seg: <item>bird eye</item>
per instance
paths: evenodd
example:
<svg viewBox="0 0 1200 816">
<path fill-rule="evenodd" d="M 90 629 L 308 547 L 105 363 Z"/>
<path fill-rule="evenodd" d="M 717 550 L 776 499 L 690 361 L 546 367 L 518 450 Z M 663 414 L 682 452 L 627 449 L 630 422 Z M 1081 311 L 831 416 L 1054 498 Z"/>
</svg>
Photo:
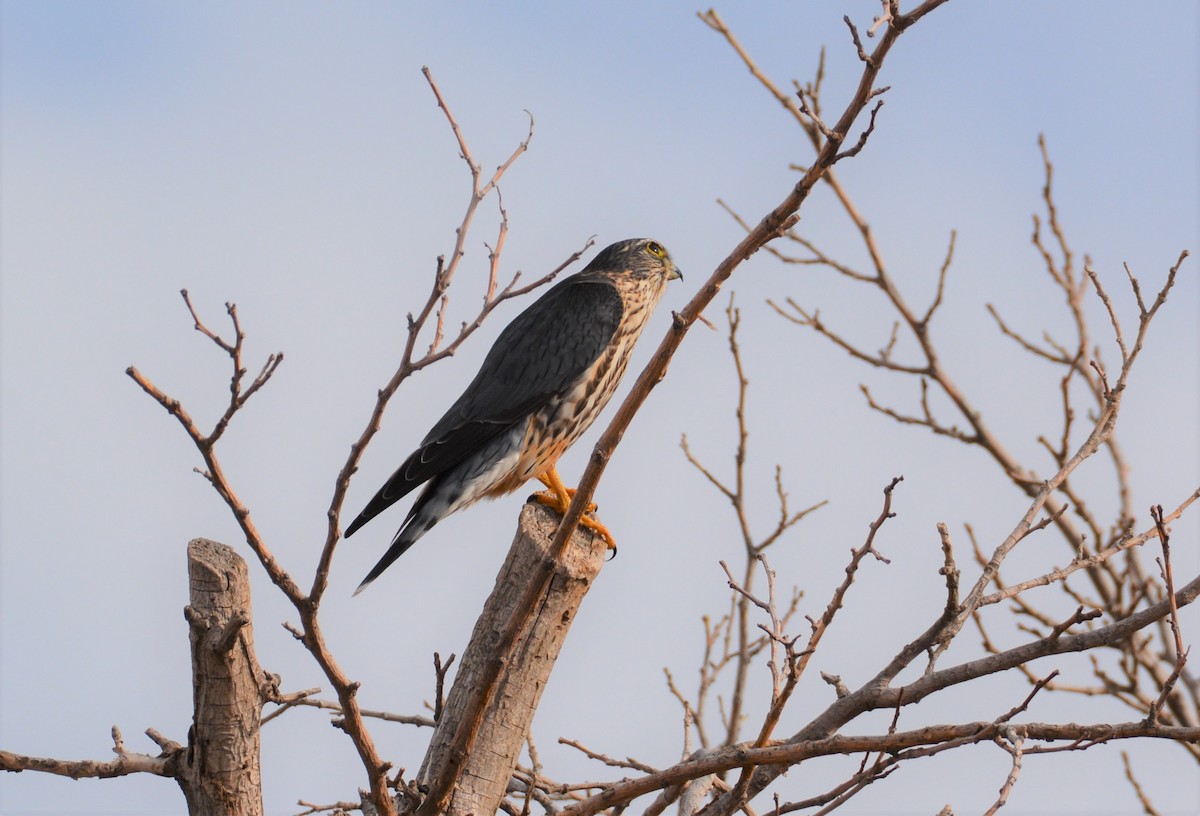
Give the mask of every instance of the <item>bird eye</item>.
<svg viewBox="0 0 1200 816">
<path fill-rule="evenodd" d="M 666 253 L 665 249 L 661 245 L 652 241 L 646 244 L 646 251 L 657 258 L 661 258 L 665 257 Z"/>
</svg>

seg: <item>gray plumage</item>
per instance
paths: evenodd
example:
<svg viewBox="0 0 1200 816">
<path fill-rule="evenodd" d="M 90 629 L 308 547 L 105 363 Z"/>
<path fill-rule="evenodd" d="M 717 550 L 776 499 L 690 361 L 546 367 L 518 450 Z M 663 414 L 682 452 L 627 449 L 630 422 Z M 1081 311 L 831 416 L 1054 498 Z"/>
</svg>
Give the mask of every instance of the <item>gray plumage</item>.
<svg viewBox="0 0 1200 816">
<path fill-rule="evenodd" d="M 360 592 L 441 519 L 483 497 L 495 497 L 517 489 L 532 477 L 540 478 L 553 492 L 538 498 L 563 512 L 565 493 L 554 467 L 559 457 L 590 425 L 610 399 L 627 365 L 628 355 L 670 279 L 682 276 L 662 245 L 644 238 L 615 243 L 600 252 L 584 270 L 557 283 L 513 320 L 498 337 L 469 386 L 345 530 L 346 537 L 420 485 L 425 484 L 388 549 L 355 592 Z M 602 532 L 611 541 L 606 529 L 590 518 L 583 523 Z"/>
</svg>

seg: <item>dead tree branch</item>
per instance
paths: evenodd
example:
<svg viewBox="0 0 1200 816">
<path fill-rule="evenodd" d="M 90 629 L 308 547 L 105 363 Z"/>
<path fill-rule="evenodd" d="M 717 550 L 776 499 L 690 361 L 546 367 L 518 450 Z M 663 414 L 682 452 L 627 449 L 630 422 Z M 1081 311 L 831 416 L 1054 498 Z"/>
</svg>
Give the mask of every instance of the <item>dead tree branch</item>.
<svg viewBox="0 0 1200 816">
<path fill-rule="evenodd" d="M 641 796 L 711 774 L 752 766 L 787 767 L 812 758 L 839 754 L 878 753 L 895 755 L 889 761 L 896 763 L 921 756 L 940 745 L 965 745 L 995 740 L 1003 731 L 1025 741 L 1071 741 L 1071 750 L 1080 750 L 1117 740 L 1148 738 L 1175 740 L 1200 738 L 1200 728 L 1153 726 L 1140 722 L 1087 725 L 1068 723 L 1033 723 L 1014 725 L 986 721 L 956 725 L 942 725 L 878 736 L 833 736 L 811 741 L 791 742 L 759 748 L 737 745 L 712 751 L 653 774 L 612 783 L 600 793 L 560 811 L 561 816 L 591 816 L 609 808 L 625 805 Z M 1047 752 L 1039 747 L 1024 750 L 1027 755 Z"/>
</svg>

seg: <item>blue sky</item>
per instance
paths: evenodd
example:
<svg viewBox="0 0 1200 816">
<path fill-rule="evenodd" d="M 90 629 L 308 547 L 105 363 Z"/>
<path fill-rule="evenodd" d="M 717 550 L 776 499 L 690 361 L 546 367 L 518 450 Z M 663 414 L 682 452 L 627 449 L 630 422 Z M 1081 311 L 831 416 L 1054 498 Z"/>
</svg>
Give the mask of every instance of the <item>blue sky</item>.
<svg viewBox="0 0 1200 816">
<path fill-rule="evenodd" d="M 190 719 L 183 545 L 194 535 L 241 543 L 229 514 L 191 468 L 200 462 L 176 424 L 122 374 L 132 363 L 210 422 L 226 398 L 226 362 L 192 330 L 177 291 L 186 286 L 209 324 L 221 328 L 225 300 L 238 303 L 253 362 L 282 349 L 287 360 L 222 441 L 223 462 L 277 554 L 297 575 L 311 573 L 333 478 L 399 356 L 406 314 L 424 298 L 437 255 L 449 252 L 469 191 L 468 176 L 419 68 L 429 65 L 484 169 L 504 161 L 535 119 L 534 139 L 502 185 L 511 224 L 502 269 L 536 277 L 596 236 L 598 246 L 636 235 L 662 240 L 687 276 L 668 293 L 630 369 L 637 371 L 669 321 L 741 235 L 716 198 L 756 221 L 795 183 L 787 164 L 810 159 L 806 140 L 690 6 L 673 3 L 531 4 L 3 2 L 0 24 L 0 746 L 58 757 L 107 757 L 113 722 L 135 749 L 146 726 L 182 740 Z M 959 239 L 939 332 L 945 361 L 1024 460 L 1048 469 L 1035 437 L 1057 430 L 1056 373 L 1024 360 L 997 335 L 983 307 L 992 302 L 1032 337 L 1063 319 L 1028 239 L 1042 183 L 1037 134 L 1047 135 L 1062 219 L 1077 254 L 1088 253 L 1132 324 L 1122 262 L 1153 287 L 1182 250 L 1197 247 L 1197 9 L 1191 2 L 978 4 L 956 0 L 903 36 L 885 66 L 886 104 L 867 150 L 838 168 L 913 303 L 929 298 L 951 229 Z M 764 301 L 792 296 L 871 348 L 884 343 L 891 320 L 872 292 L 759 254 L 734 276 L 749 377 L 751 511 L 765 528 L 773 520 L 773 465 L 782 464 L 794 505 L 831 500 L 773 556 L 781 578 L 821 606 L 891 477 L 903 472 L 896 522 L 881 545 L 894 565 L 873 568 L 816 668 L 855 678 L 881 664 L 936 613 L 936 521 L 994 538 L 1010 530 L 1025 504 L 974 452 L 891 425 L 862 406 L 860 381 L 901 405 L 914 405 L 913 385 L 866 370 L 775 316 Z M 682 458 L 679 436 L 723 474 L 732 466 L 734 381 L 722 333 L 696 329 L 626 436 L 596 496 L 622 547 L 585 604 L 534 726 L 545 762 L 566 778 L 607 776 L 554 742 L 560 736 L 664 766 L 679 755 L 679 711 L 662 684 L 662 666 L 689 678 L 701 654 L 700 615 L 722 611 L 726 591 L 717 560 L 738 557 L 735 519 Z M 348 598 L 400 519 L 379 520 L 339 550 L 325 619 L 331 642 L 370 706 L 415 713 L 432 692 L 431 652 L 460 652 L 510 538 L 520 494 L 447 519 L 364 596 Z M 1134 469 L 1135 506 L 1178 503 L 1197 484 L 1198 292 L 1193 258 L 1154 329 L 1123 416 L 1122 439 Z M 827 45 L 826 111 L 838 111 L 860 72 L 840 15 L 868 26 L 876 3 L 745 3 L 717 10 L 776 82 L 807 81 Z M 352 488 L 347 509 L 357 510 L 468 381 L 493 337 L 521 306 L 506 304 L 456 357 L 414 377 L 397 396 Z M 268 812 L 294 813 L 294 800 L 344 800 L 362 783 L 349 747 L 312 711 L 272 723 L 264 738 Z M 1000 751 L 981 749 L 904 771 L 852 810 L 985 810 L 1008 767 Z M 0 780 L 3 813 L 181 812 L 174 784 L 153 778 L 80 783 L 28 774 Z M 1122 785 L 1062 784 L 1094 773 L 1121 774 L 1117 750 L 1029 761 L 1010 806 L 1015 812 L 1131 812 L 1137 805 Z M 261 573 L 253 569 L 260 659 L 293 690 L 322 682 L 278 624 L 290 616 Z M 1170 746 L 1129 746 L 1144 782 L 1165 812 L 1197 808 L 1196 767 Z M 450 325 L 472 316 L 497 218 L 490 203 L 480 210 L 451 306 Z M 824 190 L 803 208 L 801 229 L 839 257 L 862 260 L 853 232 Z M 993 716 L 1020 701 L 1021 683 L 993 683 L 995 697 L 912 713 L 914 723 Z M 415 769 L 428 734 L 377 727 L 385 754 Z M 1191 576 L 1200 564 L 1194 518 L 1177 525 L 1178 565 Z M 1100 720 L 1111 714 L 1065 699 L 1034 714 Z M 577 479 L 596 429 L 563 460 L 564 479 Z M 784 728 L 828 703 L 817 681 Z M 1030 570 L 1068 558 L 1031 553 Z M 1106 497 L 1102 462 L 1086 478 Z M 720 326 L 723 294 L 707 315 Z"/>
</svg>

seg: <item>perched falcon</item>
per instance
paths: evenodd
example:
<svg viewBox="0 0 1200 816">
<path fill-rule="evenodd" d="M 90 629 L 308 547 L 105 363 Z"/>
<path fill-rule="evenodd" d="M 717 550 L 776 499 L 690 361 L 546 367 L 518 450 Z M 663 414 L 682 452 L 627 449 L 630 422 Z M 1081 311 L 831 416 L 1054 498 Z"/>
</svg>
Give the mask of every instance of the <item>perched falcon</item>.
<svg viewBox="0 0 1200 816">
<path fill-rule="evenodd" d="M 594 421 L 613 394 L 625 370 L 631 350 L 670 279 L 683 277 L 664 247 L 651 239 L 635 239 L 618 242 L 601 251 L 584 270 L 559 282 L 515 318 L 498 337 L 471 384 L 345 530 L 346 538 L 419 485 L 425 485 L 382 558 L 359 585 L 358 594 L 440 520 L 480 499 L 510 493 L 535 476 L 549 489 L 536 495 L 538 500 L 564 514 L 574 491 L 565 487 L 555 468 L 558 459 Z M 595 519 L 585 516 L 580 524 L 600 533 L 613 548 L 611 533 Z"/>
</svg>

